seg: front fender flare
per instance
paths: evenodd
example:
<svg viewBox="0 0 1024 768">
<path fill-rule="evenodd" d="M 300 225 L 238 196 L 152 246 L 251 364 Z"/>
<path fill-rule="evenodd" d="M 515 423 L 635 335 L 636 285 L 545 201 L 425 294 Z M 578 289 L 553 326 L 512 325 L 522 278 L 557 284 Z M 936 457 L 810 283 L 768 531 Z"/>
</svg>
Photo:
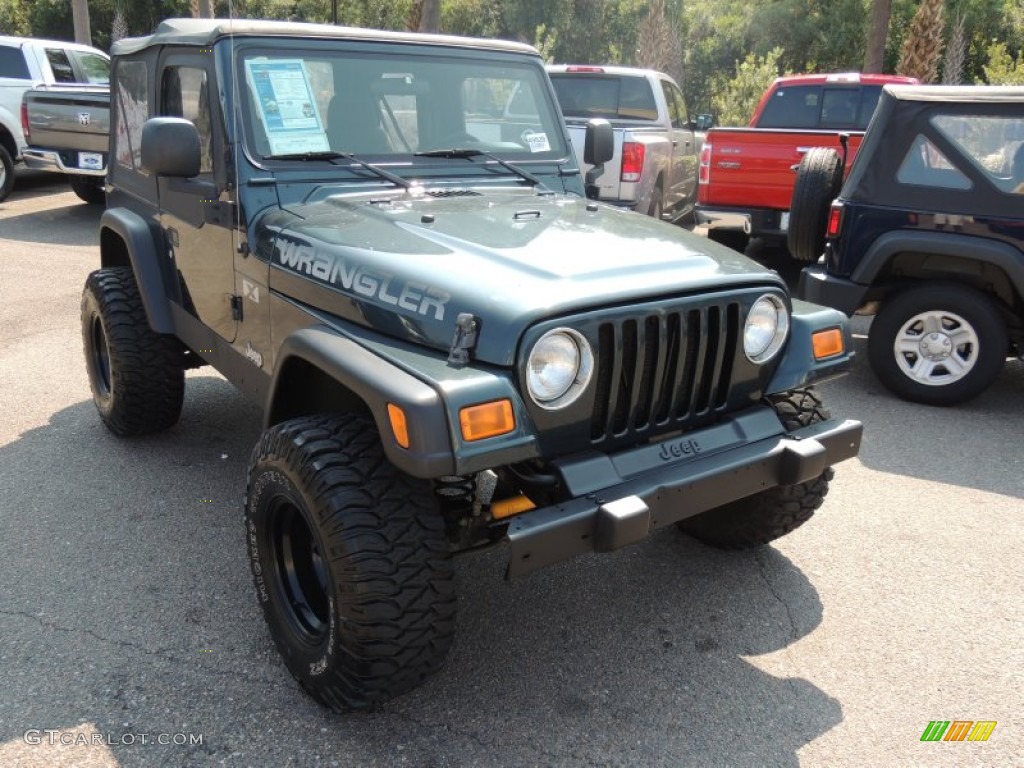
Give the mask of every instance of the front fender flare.
<svg viewBox="0 0 1024 768">
<path fill-rule="evenodd" d="M 793 300 L 790 337 L 782 356 L 766 389 L 766 394 L 774 394 L 808 386 L 814 383 L 836 377 L 848 371 L 854 356 L 851 334 L 847 317 L 840 311 L 799 300 Z M 819 361 L 815 359 L 812 344 L 812 336 L 814 332 L 838 327 L 843 335 L 844 353 Z"/>
<path fill-rule="evenodd" d="M 264 413 L 264 429 L 279 421 L 282 387 L 292 386 L 288 374 L 290 364 L 301 361 L 314 367 L 360 398 L 367 406 L 377 425 L 388 460 L 407 473 L 418 477 L 431 478 L 454 473 L 455 465 L 445 406 L 440 395 L 435 389 L 349 338 L 325 326 L 312 326 L 297 331 L 286 338 L 279 351 Z M 394 439 L 387 408 L 389 402 L 398 406 L 405 412 L 410 444 L 410 449 L 401 448 Z"/>
</svg>

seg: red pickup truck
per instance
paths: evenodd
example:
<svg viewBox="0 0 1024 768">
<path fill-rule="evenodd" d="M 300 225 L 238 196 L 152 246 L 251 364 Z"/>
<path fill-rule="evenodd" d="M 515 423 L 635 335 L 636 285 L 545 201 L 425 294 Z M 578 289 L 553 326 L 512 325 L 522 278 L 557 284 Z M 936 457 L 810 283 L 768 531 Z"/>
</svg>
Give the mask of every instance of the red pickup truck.
<svg viewBox="0 0 1024 768">
<path fill-rule="evenodd" d="M 785 240 L 789 229 L 789 214 L 797 170 L 804 155 L 814 147 L 840 147 L 840 135 L 848 134 L 848 168 L 879 99 L 882 87 L 890 83 L 917 83 L 915 79 L 899 76 L 849 73 L 787 76 L 776 79 L 762 97 L 747 128 L 714 128 L 707 135 L 699 160 L 697 223 L 707 228 L 709 237 L 742 251 L 751 236 Z"/>
</svg>

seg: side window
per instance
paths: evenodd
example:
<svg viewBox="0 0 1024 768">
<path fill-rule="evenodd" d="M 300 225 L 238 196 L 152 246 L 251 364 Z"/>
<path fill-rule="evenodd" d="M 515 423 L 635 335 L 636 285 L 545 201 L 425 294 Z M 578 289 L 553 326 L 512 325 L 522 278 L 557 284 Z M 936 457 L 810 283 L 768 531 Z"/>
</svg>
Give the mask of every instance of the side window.
<svg viewBox="0 0 1024 768">
<path fill-rule="evenodd" d="M 206 71 L 195 67 L 169 66 L 164 69 L 161 84 L 161 115 L 188 119 L 195 125 L 199 134 L 201 149 L 200 174 L 213 174 L 213 152 L 212 127 Z"/>
<path fill-rule="evenodd" d="M 146 63 L 142 61 L 122 61 L 118 64 L 116 80 L 115 124 L 113 130 L 115 141 L 114 152 L 117 164 L 130 170 L 145 173 L 141 166 L 141 137 L 143 125 L 149 116 L 148 76 Z"/>
<path fill-rule="evenodd" d="M 0 45 L 0 78 L 26 79 L 30 79 L 30 74 L 21 48 L 7 45 Z"/>
<path fill-rule="evenodd" d="M 929 121 L 941 134 L 960 149 L 964 155 L 998 187 L 1009 192 L 1024 194 L 1024 117 L 1013 115 L 937 115 Z"/>
<path fill-rule="evenodd" d="M 70 52 L 77 62 L 85 82 L 91 84 L 99 84 L 104 85 L 109 83 L 109 74 L 110 68 L 109 61 L 105 58 L 93 53 L 78 51 Z"/>
<path fill-rule="evenodd" d="M 681 99 L 676 99 L 675 89 L 666 81 L 661 81 L 662 88 L 667 106 L 672 128 L 682 128 L 685 121 L 685 115 L 680 114 Z"/>
<path fill-rule="evenodd" d="M 78 82 L 67 54 L 63 49 L 47 48 L 45 52 L 56 83 L 71 83 Z"/>
<path fill-rule="evenodd" d="M 949 189 L 967 190 L 972 188 L 972 183 L 965 175 L 955 168 L 945 155 L 930 141 L 924 135 L 918 135 L 912 144 L 899 169 L 896 176 L 898 182 L 909 185 L 937 187 Z"/>
<path fill-rule="evenodd" d="M 777 89 L 765 105 L 757 127 L 764 128 L 817 128 L 821 104 L 821 86 L 784 86 Z"/>
<path fill-rule="evenodd" d="M 689 114 L 682 95 L 678 88 L 673 87 L 674 100 L 681 119 L 681 127 L 688 127 L 689 119 Z"/>
</svg>

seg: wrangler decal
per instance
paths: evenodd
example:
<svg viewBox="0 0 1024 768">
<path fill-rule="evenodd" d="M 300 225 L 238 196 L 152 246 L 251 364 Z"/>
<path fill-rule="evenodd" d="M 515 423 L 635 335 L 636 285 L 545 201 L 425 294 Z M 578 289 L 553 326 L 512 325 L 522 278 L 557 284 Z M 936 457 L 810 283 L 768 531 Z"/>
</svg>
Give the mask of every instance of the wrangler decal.
<svg viewBox="0 0 1024 768">
<path fill-rule="evenodd" d="M 435 320 L 443 321 L 445 312 L 445 307 L 451 297 L 448 293 L 415 281 L 408 281 L 403 284 L 392 275 L 373 271 L 347 262 L 339 255 L 317 252 L 309 245 L 284 240 L 276 249 L 280 265 L 346 291 L 425 316 L 432 315 Z"/>
</svg>

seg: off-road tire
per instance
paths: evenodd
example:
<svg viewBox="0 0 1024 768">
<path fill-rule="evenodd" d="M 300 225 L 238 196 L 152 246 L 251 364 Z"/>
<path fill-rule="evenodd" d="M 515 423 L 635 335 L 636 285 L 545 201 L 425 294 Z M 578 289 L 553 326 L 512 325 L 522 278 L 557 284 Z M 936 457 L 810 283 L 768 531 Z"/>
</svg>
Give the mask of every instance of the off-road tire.
<svg viewBox="0 0 1024 768">
<path fill-rule="evenodd" d="M 154 332 L 150 328 L 131 267 L 99 269 L 88 277 L 82 296 L 81 311 L 83 342 L 87 369 L 94 402 L 106 427 L 117 436 L 136 436 L 160 431 L 174 425 L 180 417 L 184 391 L 184 348 L 175 337 Z"/>
<path fill-rule="evenodd" d="M 103 179 L 99 177 L 75 175 L 68 175 L 70 185 L 75 194 L 83 201 L 89 204 L 96 205 L 104 205 L 106 200 L 106 196 Z"/>
<path fill-rule="evenodd" d="M 824 252 L 829 212 L 833 200 L 838 196 L 843 181 L 843 162 L 840 154 L 831 148 L 817 147 L 810 149 L 803 157 L 798 168 L 791 201 L 789 227 L 787 233 L 787 247 L 793 258 L 802 262 L 816 262 Z"/>
<path fill-rule="evenodd" d="M 0 201 L 6 199 L 13 187 L 15 179 L 15 172 L 13 159 L 10 153 L 4 145 L 0 142 Z"/>
<path fill-rule="evenodd" d="M 681 521 L 677 525 L 679 529 L 707 544 L 721 549 L 746 549 L 764 545 L 789 533 L 807 522 L 822 504 L 835 472 L 830 466 L 820 476 L 801 484 L 771 488 Z M 829 414 L 816 392 L 809 388 L 770 396 L 769 401 L 787 430 L 794 430 L 829 419 Z"/>
<path fill-rule="evenodd" d="M 250 561 L 258 599 L 273 639 L 290 672 L 313 698 L 335 711 L 371 708 L 416 686 L 441 667 L 454 635 L 456 607 L 452 568 L 444 525 L 431 484 L 404 474 L 386 460 L 374 422 L 364 415 L 347 414 L 301 417 L 266 430 L 254 450 L 248 474 L 245 522 Z"/>
<path fill-rule="evenodd" d="M 964 285 L 948 282 L 930 282 L 900 291 L 888 296 L 870 328 L 868 342 L 868 356 L 874 373 L 888 389 L 903 399 L 931 405 L 946 406 L 958 404 L 978 396 L 992 384 L 1003 368 L 1009 349 L 1007 328 L 994 299 L 989 295 Z M 943 375 L 943 370 L 950 374 L 952 369 L 922 361 L 928 368 L 912 376 L 916 354 L 903 348 L 916 337 L 918 327 L 912 320 L 945 317 L 941 324 L 944 334 L 950 333 L 951 346 L 960 359 L 970 361 L 971 367 L 962 375 Z M 958 337 L 951 334 L 960 328 L 973 335 L 977 343 L 959 346 L 952 343 Z M 901 335 L 904 341 L 899 349 Z"/>
</svg>

